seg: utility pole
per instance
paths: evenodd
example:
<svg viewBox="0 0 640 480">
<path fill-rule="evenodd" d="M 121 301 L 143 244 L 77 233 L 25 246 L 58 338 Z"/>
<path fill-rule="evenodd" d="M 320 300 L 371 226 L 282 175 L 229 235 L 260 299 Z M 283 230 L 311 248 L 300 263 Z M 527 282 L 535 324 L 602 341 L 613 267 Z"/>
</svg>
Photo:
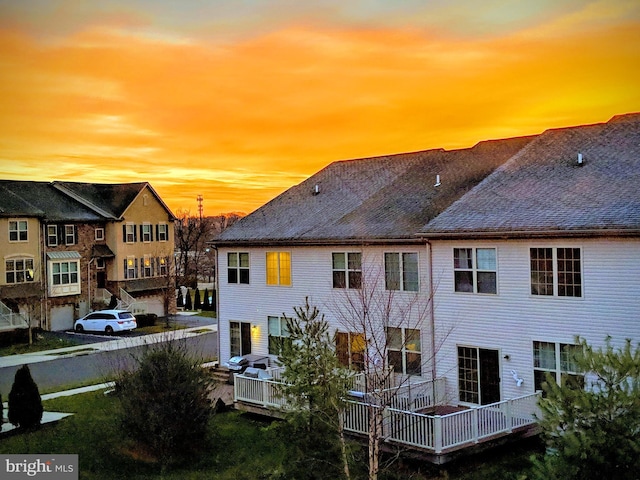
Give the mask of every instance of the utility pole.
<svg viewBox="0 0 640 480">
<path fill-rule="evenodd" d="M 197 198 L 198 204 L 198 208 L 200 221 L 202 221 L 203 211 L 203 197 L 202 195 L 198 195 Z"/>
</svg>

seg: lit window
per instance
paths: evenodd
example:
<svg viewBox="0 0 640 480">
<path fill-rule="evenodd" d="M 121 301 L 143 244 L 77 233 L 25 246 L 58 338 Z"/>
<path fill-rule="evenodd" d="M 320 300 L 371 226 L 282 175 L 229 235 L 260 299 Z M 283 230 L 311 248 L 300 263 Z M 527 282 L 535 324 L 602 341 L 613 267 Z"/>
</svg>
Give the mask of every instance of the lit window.
<svg viewBox="0 0 640 480">
<path fill-rule="evenodd" d="M 336 346 L 336 353 L 339 363 L 353 370 L 362 371 L 364 370 L 364 361 L 366 346 L 365 336 L 361 333 L 353 332 L 336 332 L 335 336 Z"/>
<path fill-rule="evenodd" d="M 389 365 L 393 366 L 395 372 L 413 375 L 421 375 L 422 363 L 420 330 L 415 329 L 388 327 L 387 329 L 388 359 Z"/>
<path fill-rule="evenodd" d="M 32 258 L 15 258 L 6 260 L 5 263 L 6 283 L 10 284 L 30 282 L 34 281 L 34 262 Z"/>
<path fill-rule="evenodd" d="M 286 252 L 266 252 L 266 263 L 267 285 L 280 285 L 291 286 L 291 266 L 290 253 Z"/>
</svg>

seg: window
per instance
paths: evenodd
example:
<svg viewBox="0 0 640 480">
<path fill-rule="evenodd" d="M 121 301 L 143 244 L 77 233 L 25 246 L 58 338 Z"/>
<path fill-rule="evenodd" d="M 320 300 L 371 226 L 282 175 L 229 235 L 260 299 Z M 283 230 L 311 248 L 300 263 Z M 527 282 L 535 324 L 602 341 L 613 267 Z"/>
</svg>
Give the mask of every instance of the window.
<svg viewBox="0 0 640 480">
<path fill-rule="evenodd" d="M 579 371 L 575 360 L 577 354 L 581 354 L 580 345 L 547 342 L 533 341 L 534 367 L 534 381 L 536 390 L 542 390 L 542 383 L 546 381 L 548 373 L 559 385 L 563 385 L 570 379 L 578 388 L 583 388 L 584 384 L 584 377 Z"/>
<path fill-rule="evenodd" d="M 142 277 L 149 277 L 153 276 L 152 258 L 148 255 L 146 255 L 141 259 L 142 265 Z"/>
<path fill-rule="evenodd" d="M 418 291 L 418 253 L 385 253 L 385 285 L 387 290 Z"/>
<path fill-rule="evenodd" d="M 27 220 L 11 220 L 8 222 L 9 226 L 9 242 L 28 242 L 28 225 Z"/>
<path fill-rule="evenodd" d="M 477 348 L 468 347 L 458 347 L 459 392 L 460 401 L 465 402 L 479 404 L 479 389 Z"/>
<path fill-rule="evenodd" d="M 285 342 L 291 342 L 286 324 L 286 320 L 284 317 L 270 316 L 268 318 L 268 353 L 272 355 L 280 355 L 285 344 Z"/>
<path fill-rule="evenodd" d="M 127 243 L 133 243 L 137 241 L 136 234 L 136 229 L 134 224 L 128 223 L 123 226 L 124 238 L 124 242 Z"/>
<path fill-rule="evenodd" d="M 581 262 L 581 253 L 580 248 L 530 248 L 531 294 L 543 296 L 582 297 Z"/>
<path fill-rule="evenodd" d="M 388 362 L 393 368 L 395 372 L 413 375 L 421 375 L 421 345 L 420 330 L 404 328 L 388 327 L 387 330 L 388 355 Z"/>
<path fill-rule="evenodd" d="M 66 225 L 64 226 L 65 236 L 65 244 L 68 245 L 73 245 L 77 243 L 76 238 L 77 238 L 76 233 L 76 226 L 74 225 Z"/>
<path fill-rule="evenodd" d="M 267 285 L 280 285 L 291 286 L 291 268 L 290 253 L 286 252 L 266 252 L 266 271 Z"/>
<path fill-rule="evenodd" d="M 96 268 L 99 270 L 104 270 L 106 266 L 106 264 L 104 258 L 96 258 Z"/>
<path fill-rule="evenodd" d="M 161 224 L 157 225 L 157 231 L 156 236 L 158 241 L 168 241 L 168 225 L 166 224 Z"/>
<path fill-rule="evenodd" d="M 137 273 L 138 267 L 138 259 L 132 256 L 129 256 L 124 260 L 125 264 L 125 279 L 133 279 L 138 277 Z"/>
<path fill-rule="evenodd" d="M 159 274 L 160 275 L 165 277 L 168 273 L 168 262 L 167 257 L 159 257 L 158 260 L 159 268 L 158 266 Z"/>
<path fill-rule="evenodd" d="M 333 280 L 333 288 L 348 288 L 357 289 L 361 287 L 362 274 L 361 259 L 361 253 L 350 252 L 352 253 L 333 253 L 332 256 Z"/>
<path fill-rule="evenodd" d="M 51 262 L 52 274 L 52 284 L 55 286 L 62 285 L 79 284 L 78 265 L 78 261 L 60 261 L 60 262 Z"/>
<path fill-rule="evenodd" d="M 500 401 L 501 395 L 500 376 L 501 372 L 499 351 L 494 349 L 487 349 L 469 346 L 458 346 L 458 378 L 459 402 L 487 405 Z"/>
<path fill-rule="evenodd" d="M 7 259 L 5 262 L 6 283 L 10 284 L 30 282 L 34 281 L 34 260 L 31 258 L 15 258 L 13 259 Z"/>
<path fill-rule="evenodd" d="M 151 224 L 147 223 L 143 223 L 140 228 L 141 230 L 141 235 L 142 241 L 148 243 L 152 241 L 152 231 Z"/>
<path fill-rule="evenodd" d="M 105 239 L 104 234 L 104 228 L 96 228 L 95 231 L 95 240 L 97 241 L 101 241 Z"/>
<path fill-rule="evenodd" d="M 228 252 L 228 283 L 245 284 L 249 284 L 249 253 L 233 252 Z"/>
<path fill-rule="evenodd" d="M 57 226 L 55 225 L 47 225 L 47 245 L 50 246 L 57 246 L 58 242 L 57 241 L 58 237 L 57 230 Z"/>
<path fill-rule="evenodd" d="M 497 294 L 496 267 L 496 248 L 454 248 L 454 274 L 455 292 L 461 292 Z"/>
<path fill-rule="evenodd" d="M 354 333 L 336 332 L 336 353 L 339 363 L 347 367 L 357 371 L 364 371 L 364 366 L 365 350 L 366 344 L 364 335 L 361 333 Z"/>
</svg>

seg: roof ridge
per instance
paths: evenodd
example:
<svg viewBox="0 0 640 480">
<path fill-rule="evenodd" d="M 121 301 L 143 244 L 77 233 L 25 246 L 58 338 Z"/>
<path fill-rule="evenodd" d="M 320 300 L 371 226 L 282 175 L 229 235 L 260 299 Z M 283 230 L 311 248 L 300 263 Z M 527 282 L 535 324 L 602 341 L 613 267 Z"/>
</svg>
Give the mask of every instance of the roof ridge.
<svg viewBox="0 0 640 480">
<path fill-rule="evenodd" d="M 94 211 L 96 213 L 104 217 L 112 219 L 117 220 L 118 218 L 106 211 L 102 209 L 88 200 L 80 195 L 72 191 L 68 188 L 58 181 L 51 182 L 51 186 L 55 188 L 62 193 L 75 200 Z M 81 184 L 81 182 L 69 182 L 72 183 L 76 183 Z M 85 185 L 90 185 L 89 183 L 85 183 Z"/>
</svg>

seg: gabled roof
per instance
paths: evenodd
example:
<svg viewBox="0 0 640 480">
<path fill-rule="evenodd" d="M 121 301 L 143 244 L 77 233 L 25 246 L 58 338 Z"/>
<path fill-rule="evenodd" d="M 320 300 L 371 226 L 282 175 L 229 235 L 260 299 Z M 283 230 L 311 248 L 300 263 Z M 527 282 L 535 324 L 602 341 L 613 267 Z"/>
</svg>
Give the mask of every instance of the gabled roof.
<svg viewBox="0 0 640 480">
<path fill-rule="evenodd" d="M 147 188 L 163 206 L 167 211 L 170 217 L 174 217 L 170 210 L 151 186 L 149 183 L 145 182 L 118 184 L 103 184 L 72 182 L 65 182 L 55 181 L 51 184 L 59 190 L 72 197 L 84 205 L 101 214 L 112 219 L 119 220 L 123 217 L 126 211 L 138 196 Z"/>
<path fill-rule="evenodd" d="M 640 113 L 617 116 L 606 123 L 547 130 L 444 212 L 421 229 L 420 233 L 428 237 L 493 237 L 573 235 L 640 235 Z M 583 163 L 578 165 L 578 154 L 582 155 Z"/>
<path fill-rule="evenodd" d="M 448 151 L 442 149 L 364 159 L 334 162 L 302 183 L 293 187 L 249 215 L 239 220 L 212 241 L 217 245 L 264 244 L 309 244 L 383 242 L 416 242 L 415 232 L 523 147 L 535 137 L 520 137 L 510 139 L 480 142 L 472 148 Z M 436 175 L 440 176 L 441 185 L 435 187 Z"/>
<path fill-rule="evenodd" d="M 45 218 L 49 221 L 70 221 L 87 222 L 104 220 L 105 218 L 54 188 L 47 182 L 18 181 L 10 180 L 0 180 L 0 216 L 25 216 Z"/>
</svg>

